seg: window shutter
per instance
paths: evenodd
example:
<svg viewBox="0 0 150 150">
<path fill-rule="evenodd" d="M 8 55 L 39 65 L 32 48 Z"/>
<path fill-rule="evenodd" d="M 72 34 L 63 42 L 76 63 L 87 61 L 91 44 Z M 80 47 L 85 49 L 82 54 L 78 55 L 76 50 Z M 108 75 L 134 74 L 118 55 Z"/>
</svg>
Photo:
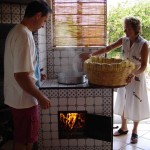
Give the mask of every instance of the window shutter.
<svg viewBox="0 0 150 150">
<path fill-rule="evenodd" d="M 54 47 L 73 46 L 101 46 L 106 45 L 106 23 L 107 19 L 106 0 L 53 0 L 53 41 L 54 39 L 53 44 Z"/>
</svg>

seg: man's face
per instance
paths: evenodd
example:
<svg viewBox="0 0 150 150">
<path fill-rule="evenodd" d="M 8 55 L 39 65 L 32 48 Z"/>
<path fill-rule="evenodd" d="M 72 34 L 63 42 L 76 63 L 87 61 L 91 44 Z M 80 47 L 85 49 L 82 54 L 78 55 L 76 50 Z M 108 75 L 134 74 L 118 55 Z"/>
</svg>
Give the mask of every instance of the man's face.
<svg viewBox="0 0 150 150">
<path fill-rule="evenodd" d="M 36 31 L 42 27 L 44 27 L 44 26 L 46 23 L 48 19 L 49 15 L 48 13 L 46 16 L 42 16 L 42 14 L 41 13 L 37 13 L 35 17 L 34 27 L 34 31 Z"/>
</svg>

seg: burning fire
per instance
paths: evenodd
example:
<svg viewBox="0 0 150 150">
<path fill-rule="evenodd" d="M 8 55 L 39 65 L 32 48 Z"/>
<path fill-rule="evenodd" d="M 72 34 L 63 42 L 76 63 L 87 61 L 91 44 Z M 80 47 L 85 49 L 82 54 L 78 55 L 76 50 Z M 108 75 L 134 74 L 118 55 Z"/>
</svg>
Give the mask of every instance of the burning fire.
<svg viewBox="0 0 150 150">
<path fill-rule="evenodd" d="M 67 113 L 66 115 L 62 113 L 60 113 L 60 119 L 61 123 L 63 123 L 64 124 L 66 128 L 68 128 L 72 130 L 73 128 L 77 127 L 78 129 L 83 127 L 85 123 L 85 117 L 81 115 L 83 114 L 77 113 Z"/>
</svg>

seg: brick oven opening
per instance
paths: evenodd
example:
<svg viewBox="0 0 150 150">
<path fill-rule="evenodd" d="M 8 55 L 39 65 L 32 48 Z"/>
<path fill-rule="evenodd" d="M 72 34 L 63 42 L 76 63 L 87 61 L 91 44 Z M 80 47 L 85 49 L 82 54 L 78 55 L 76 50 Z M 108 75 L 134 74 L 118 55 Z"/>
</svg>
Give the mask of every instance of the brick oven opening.
<svg viewBox="0 0 150 150">
<path fill-rule="evenodd" d="M 110 117 L 94 114 L 90 114 L 86 112 L 88 111 L 59 111 L 58 114 L 58 128 L 59 138 L 62 139 L 70 139 L 87 138 L 91 138 L 106 141 L 110 142 L 113 140 L 110 135 L 112 135 L 112 130 L 113 132 L 112 125 L 112 120 Z"/>
</svg>

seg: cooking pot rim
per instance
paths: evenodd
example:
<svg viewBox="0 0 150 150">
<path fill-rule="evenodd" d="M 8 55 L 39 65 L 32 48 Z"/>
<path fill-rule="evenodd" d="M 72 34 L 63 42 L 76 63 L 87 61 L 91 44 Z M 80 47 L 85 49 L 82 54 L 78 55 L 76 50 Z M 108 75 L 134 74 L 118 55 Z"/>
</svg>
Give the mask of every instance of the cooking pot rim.
<svg viewBox="0 0 150 150">
<path fill-rule="evenodd" d="M 58 72 L 58 77 L 64 76 L 67 77 L 78 77 L 86 75 L 85 72 L 60 72 L 59 74 Z"/>
</svg>

